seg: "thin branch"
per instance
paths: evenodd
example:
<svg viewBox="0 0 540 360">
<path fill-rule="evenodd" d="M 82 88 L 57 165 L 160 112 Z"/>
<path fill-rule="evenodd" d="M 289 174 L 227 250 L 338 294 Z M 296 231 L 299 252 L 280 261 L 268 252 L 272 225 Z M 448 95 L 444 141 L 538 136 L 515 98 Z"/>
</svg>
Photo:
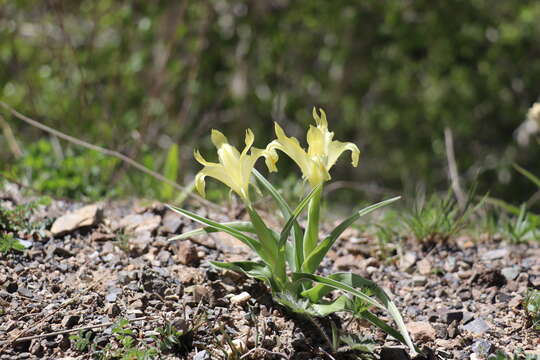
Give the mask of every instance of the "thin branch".
<svg viewBox="0 0 540 360">
<path fill-rule="evenodd" d="M 87 142 L 61 132 L 45 125 L 22 114 L 17 111 L 1 100 L 0 105 L 18 119 L 26 123 L 74 144 L 102 153 L 109 156 L 115 157 L 135 168 L 171 186 L 180 191 L 185 191 L 184 187 L 156 172 L 150 169 L 119 152 L 101 147 Z M 206 206 L 221 210 L 220 207 L 189 191 L 188 196 Z"/>
<path fill-rule="evenodd" d="M 68 329 L 37 335 L 19 338 L 11 342 L 13 343 L 17 343 L 30 340 L 37 339 L 65 334 L 96 328 L 103 327 L 107 327 L 115 324 L 117 322 L 111 321 L 113 322 L 107 322 L 105 323 L 86 326 L 76 328 Z M 143 317 L 135 318 L 131 319 L 127 319 L 128 322 L 142 321 L 154 318 L 150 316 L 145 316 Z"/>
<path fill-rule="evenodd" d="M 17 142 L 17 141 L 15 137 L 11 128 L 3 116 L 0 115 L 0 125 L 2 128 L 7 142 L 11 152 L 16 159 L 20 158 L 23 154 L 21 149 Z"/>
<path fill-rule="evenodd" d="M 461 208 L 463 208 L 466 202 L 466 197 L 461 187 L 457 165 L 455 157 L 452 130 L 447 126 L 444 131 L 446 151 L 447 158 L 448 162 L 449 174 L 451 181 L 451 185 L 452 189 L 456 196 L 458 202 Z"/>
</svg>

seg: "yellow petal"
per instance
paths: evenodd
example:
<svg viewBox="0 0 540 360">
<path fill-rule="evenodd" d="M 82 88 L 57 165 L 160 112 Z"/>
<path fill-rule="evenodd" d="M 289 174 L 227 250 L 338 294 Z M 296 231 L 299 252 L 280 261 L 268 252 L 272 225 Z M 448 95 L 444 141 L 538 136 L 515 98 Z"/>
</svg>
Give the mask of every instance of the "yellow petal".
<svg viewBox="0 0 540 360">
<path fill-rule="evenodd" d="M 325 141 L 325 137 L 323 133 L 320 128 L 316 127 L 310 125 L 310 127 L 307 133 L 308 155 L 311 157 L 320 156 L 318 157 L 324 156 L 327 152 Z"/>
<path fill-rule="evenodd" d="M 245 138 L 245 147 L 243 151 L 242 150 L 242 155 L 248 154 L 247 153 L 249 149 L 250 149 L 254 142 L 254 135 L 251 129 L 247 129 L 246 131 Z"/>
<path fill-rule="evenodd" d="M 219 149 L 223 144 L 228 144 L 228 140 L 224 134 L 217 130 L 213 129 L 211 131 L 211 138 L 212 142 L 215 146 L 215 147 Z"/>
<path fill-rule="evenodd" d="M 308 155 L 304 149 L 300 145 L 297 139 L 293 137 L 287 137 L 284 132 L 282 128 L 275 122 L 275 132 L 278 139 L 269 144 L 267 148 L 268 150 L 277 149 L 282 151 L 288 155 L 293 161 L 295 161 L 300 168 L 304 176 L 308 176 L 310 169 L 308 163 L 310 159 L 309 159 Z"/>
<path fill-rule="evenodd" d="M 212 163 L 205 160 L 197 149 L 196 151 L 195 149 L 194 153 L 194 157 L 201 165 L 208 166 L 217 165 L 216 163 Z"/>
<path fill-rule="evenodd" d="M 221 165 L 214 165 L 212 166 L 207 166 L 198 172 L 195 179 L 195 185 L 198 192 L 204 197 L 205 190 L 204 192 L 205 184 L 205 177 L 209 176 L 223 183 L 236 192 L 240 195 L 243 194 L 240 187 L 229 174 L 229 172 Z"/>
<path fill-rule="evenodd" d="M 328 171 L 334 165 L 341 154 L 345 151 L 351 151 L 351 161 L 353 166 L 356 167 L 358 164 L 360 153 L 359 149 L 354 143 L 348 142 L 332 141 L 329 146 L 327 162 L 326 167 Z"/>
<path fill-rule="evenodd" d="M 317 111 L 316 107 L 313 107 L 313 112 L 312 110 L 313 116 L 313 117 L 315 120 L 318 127 L 327 128 L 328 126 L 328 124 L 325 111 L 321 108 L 318 109 L 321 114 L 319 117 L 319 115 L 317 112 Z"/>
</svg>

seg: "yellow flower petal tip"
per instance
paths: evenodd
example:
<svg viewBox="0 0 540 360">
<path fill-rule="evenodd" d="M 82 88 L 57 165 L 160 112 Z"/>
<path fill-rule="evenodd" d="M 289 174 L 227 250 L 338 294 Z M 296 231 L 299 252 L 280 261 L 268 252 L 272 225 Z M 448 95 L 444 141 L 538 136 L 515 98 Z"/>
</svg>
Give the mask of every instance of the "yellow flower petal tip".
<svg viewBox="0 0 540 360">
<path fill-rule="evenodd" d="M 343 152 L 347 151 L 351 151 L 351 162 L 354 167 L 358 166 L 360 152 L 358 148 L 355 144 L 348 142 L 341 142 L 333 139 L 334 133 L 328 130 L 328 123 L 326 115 L 323 109 L 313 107 L 313 117 L 317 126 L 310 126 L 307 133 L 307 139 L 308 147 L 307 151 L 301 146 L 296 138 L 287 136 L 281 127 L 275 122 L 275 131 L 277 139 L 271 142 L 267 147 L 268 154 L 273 154 L 278 150 L 282 151 L 290 157 L 300 168 L 304 178 L 308 180 L 313 187 L 331 179 L 329 172 Z M 267 163 L 268 168 L 272 171 L 277 161 L 277 155 L 273 156 Z"/>
</svg>

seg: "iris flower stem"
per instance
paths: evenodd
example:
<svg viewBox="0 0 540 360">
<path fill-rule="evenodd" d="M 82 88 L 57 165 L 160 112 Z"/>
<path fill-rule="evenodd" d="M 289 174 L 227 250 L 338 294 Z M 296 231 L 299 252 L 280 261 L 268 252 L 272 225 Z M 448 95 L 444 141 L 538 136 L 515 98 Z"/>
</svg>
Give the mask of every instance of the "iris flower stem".
<svg viewBox="0 0 540 360">
<path fill-rule="evenodd" d="M 321 186 L 311 200 L 308 206 L 308 212 L 307 225 L 304 236 L 303 241 L 303 258 L 307 259 L 308 257 L 317 245 L 318 241 L 319 230 L 320 212 L 320 208 L 321 196 L 323 187 Z"/>
</svg>

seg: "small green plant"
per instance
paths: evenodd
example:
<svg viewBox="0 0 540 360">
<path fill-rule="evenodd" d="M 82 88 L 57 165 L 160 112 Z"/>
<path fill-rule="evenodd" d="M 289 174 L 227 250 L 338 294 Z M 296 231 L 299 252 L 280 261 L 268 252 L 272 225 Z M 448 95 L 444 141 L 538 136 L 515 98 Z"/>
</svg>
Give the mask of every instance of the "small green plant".
<svg viewBox="0 0 540 360">
<path fill-rule="evenodd" d="M 462 208 L 449 190 L 445 197 L 434 195 L 424 202 L 416 203 L 410 213 L 404 216 L 404 223 L 408 231 L 414 235 L 417 240 L 424 242 L 430 242 L 438 239 L 445 241 L 466 227 L 469 216 L 481 206 L 482 201 L 473 207 L 474 193 L 474 189 L 469 192 L 466 202 Z"/>
<path fill-rule="evenodd" d="M 157 359 L 159 355 L 159 350 L 154 347 L 147 347 L 146 344 L 141 344 L 136 338 L 135 332 L 129 328 L 129 321 L 125 319 L 121 319 L 112 327 L 112 334 L 117 342 L 117 347 L 110 344 L 103 346 L 99 346 L 94 342 L 96 334 L 91 331 L 81 331 L 77 334 L 69 337 L 73 344 L 74 349 L 80 352 L 90 352 L 93 358 L 97 360 L 150 360 Z"/>
<path fill-rule="evenodd" d="M 357 165 L 359 158 L 359 151 L 355 144 L 333 141 L 333 133 L 329 131 L 325 112 L 313 109 L 313 115 L 317 126 L 311 126 L 307 134 L 308 150 L 303 149 L 296 138 L 288 137 L 279 125 L 275 124 L 276 139 L 264 149 L 253 148 L 254 136 L 250 129 L 246 132 L 245 147 L 242 152 L 230 145 L 226 137 L 217 130 L 212 130 L 212 141 L 217 148 L 219 163 L 208 162 L 195 150 L 195 159 L 205 167 L 195 176 L 196 189 L 204 196 L 205 191 L 205 177 L 210 176 L 227 185 L 244 203 L 251 222 L 240 222 L 218 223 L 181 208 L 169 206 L 172 210 L 206 226 L 170 239 L 182 239 L 209 232 L 222 231 L 237 238 L 249 247 L 260 257 L 261 261 L 211 262 L 217 268 L 238 271 L 265 282 L 270 288 L 275 299 L 290 310 L 308 316 L 324 316 L 337 312 L 348 312 L 359 318 L 365 319 L 408 346 L 414 355 L 416 352 L 397 307 L 383 290 L 372 281 L 351 273 L 337 273 L 324 277 L 315 274 L 326 254 L 341 234 L 359 218 L 375 210 L 398 200 L 397 197 L 366 207 L 341 222 L 337 227 L 320 241 L 319 234 L 320 213 L 324 183 L 331 179 L 329 171 L 344 151 L 351 151 L 353 167 Z M 290 207 L 277 189 L 254 168 L 255 162 L 263 156 L 270 171 L 277 171 L 278 154 L 276 149 L 286 154 L 298 165 L 311 189 L 295 208 Z M 286 224 L 279 232 L 268 227 L 253 206 L 249 192 L 252 174 L 276 202 Z M 396 330 L 374 313 L 372 309 L 387 311 L 397 325 Z M 307 224 L 305 230 L 300 227 L 297 219 L 307 206 Z M 325 296 L 334 290 L 340 290 L 343 294 L 334 300 L 327 300 Z"/>
<path fill-rule="evenodd" d="M 493 354 L 488 357 L 489 360 L 540 360 L 540 356 L 538 355 L 525 353 L 522 349 L 516 351 L 512 354 L 508 354 L 500 350 Z"/>
<path fill-rule="evenodd" d="M 51 220 L 37 221 L 31 221 L 31 217 L 32 213 L 38 206 L 50 204 L 51 199 L 47 197 L 41 197 L 43 198 L 23 204 L 17 205 L 11 209 L 0 207 L 0 231 L 9 232 L 15 232 L 28 235 L 32 235 L 37 234 L 41 236 L 45 234 L 43 232 L 48 225 L 49 225 Z"/>
<path fill-rule="evenodd" d="M 531 289 L 527 294 L 524 304 L 525 304 L 525 310 L 528 318 L 534 330 L 540 331 L 540 290 Z"/>
<path fill-rule="evenodd" d="M 21 251 L 21 252 L 25 250 L 26 248 L 22 243 L 11 234 L 6 234 L 0 233 L 0 253 L 5 254 L 12 250 Z"/>
<path fill-rule="evenodd" d="M 540 223 L 538 217 L 534 215 L 528 213 L 524 204 L 520 208 L 519 214 L 515 220 L 511 220 L 506 223 L 504 228 L 504 232 L 511 241 L 515 243 L 521 243 L 528 242 L 532 240 L 536 240 L 540 237 L 539 227 Z"/>
</svg>

